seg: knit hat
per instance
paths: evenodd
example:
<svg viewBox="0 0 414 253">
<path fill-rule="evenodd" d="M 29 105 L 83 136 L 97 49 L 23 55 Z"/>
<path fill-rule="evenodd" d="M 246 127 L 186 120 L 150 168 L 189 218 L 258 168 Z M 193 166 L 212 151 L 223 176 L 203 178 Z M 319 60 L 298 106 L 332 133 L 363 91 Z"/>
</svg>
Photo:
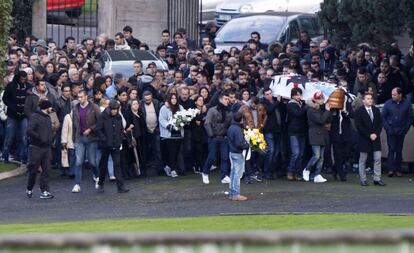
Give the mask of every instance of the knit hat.
<svg viewBox="0 0 414 253">
<path fill-rule="evenodd" d="M 324 97 L 323 93 L 320 91 L 316 91 L 318 92 L 315 92 L 313 96 L 313 100 L 317 100 L 325 98 Z"/>
<path fill-rule="evenodd" d="M 39 103 L 39 108 L 42 110 L 44 110 L 52 107 L 52 103 L 50 101 L 46 100 L 41 100 Z"/>
<path fill-rule="evenodd" d="M 111 100 L 109 104 L 109 108 L 112 110 L 118 109 L 120 108 L 120 104 L 115 100 Z"/>
</svg>

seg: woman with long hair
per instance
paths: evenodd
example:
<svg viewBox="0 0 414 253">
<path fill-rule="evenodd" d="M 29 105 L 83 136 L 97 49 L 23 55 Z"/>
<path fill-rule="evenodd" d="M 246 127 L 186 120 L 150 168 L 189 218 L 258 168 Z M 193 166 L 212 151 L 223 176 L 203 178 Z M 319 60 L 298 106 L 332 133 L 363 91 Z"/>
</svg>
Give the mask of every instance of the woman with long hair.
<svg viewBox="0 0 414 253">
<path fill-rule="evenodd" d="M 210 92 L 208 88 L 207 87 L 204 87 L 200 88 L 199 92 L 199 96 L 202 96 L 204 100 L 204 104 L 207 104 L 210 100 Z"/>
<path fill-rule="evenodd" d="M 194 151 L 195 157 L 195 173 L 201 173 L 202 166 L 203 166 L 208 154 L 208 138 L 207 133 L 204 127 L 204 119 L 207 113 L 207 108 L 205 105 L 205 100 L 202 95 L 198 95 L 195 100 L 196 108 L 200 111 L 193 120 L 191 126 L 192 146 Z"/>
<path fill-rule="evenodd" d="M 141 109 L 140 111 L 140 105 L 139 100 L 133 98 L 130 102 L 130 106 L 127 111 L 127 117 L 130 125 L 134 125 L 133 126 L 131 133 L 127 138 L 130 138 L 131 144 L 129 155 L 130 159 L 130 164 L 137 163 L 136 158 L 134 152 L 135 147 L 137 153 L 139 164 L 140 172 L 142 176 L 146 176 L 146 166 L 145 168 L 147 152 L 146 145 L 146 135 L 147 131 L 146 122 Z M 136 146 L 134 147 L 134 142 L 131 141 L 133 136 L 135 140 Z"/>
<path fill-rule="evenodd" d="M 251 96 L 249 90 L 245 89 L 242 89 L 239 94 L 239 99 L 243 105 L 245 105 L 250 106 L 251 100 Z"/>
<path fill-rule="evenodd" d="M 53 63 L 50 61 L 46 63 L 45 68 L 46 69 L 47 77 L 49 77 L 54 73 L 56 73 L 55 67 Z"/>
<path fill-rule="evenodd" d="M 138 100 L 139 102 L 140 98 L 141 98 L 137 87 L 130 87 L 128 90 L 128 99 L 130 103 L 134 100 Z"/>
<path fill-rule="evenodd" d="M 173 116 L 179 111 L 184 110 L 182 106 L 178 102 L 178 98 L 176 94 L 168 94 L 166 102 L 161 108 L 159 114 L 159 123 L 160 131 L 161 145 L 163 148 L 162 156 L 164 161 L 167 165 L 164 169 L 167 175 L 167 176 L 176 177 L 178 176 L 177 172 L 178 168 L 178 157 L 184 135 L 184 129 L 182 128 L 176 129 L 172 123 Z"/>
</svg>

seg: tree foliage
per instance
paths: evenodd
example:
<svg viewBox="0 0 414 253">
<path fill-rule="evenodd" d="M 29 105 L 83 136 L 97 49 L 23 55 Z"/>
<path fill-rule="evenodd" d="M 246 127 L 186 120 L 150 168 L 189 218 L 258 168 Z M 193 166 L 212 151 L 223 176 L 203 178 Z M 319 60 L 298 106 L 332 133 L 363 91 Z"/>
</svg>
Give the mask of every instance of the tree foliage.
<svg viewBox="0 0 414 253">
<path fill-rule="evenodd" d="M 321 10 L 318 14 L 321 22 L 321 24 L 335 44 L 341 48 L 353 47 L 361 43 L 367 42 L 372 45 L 377 47 L 386 48 L 394 41 L 395 36 L 399 35 L 404 32 L 407 28 L 414 28 L 414 1 L 410 0 L 391 1 L 387 0 L 324 0 L 321 4 Z"/>
<path fill-rule="evenodd" d="M 12 10 L 12 0 L 1 0 L 0 3 L 0 79 L 2 84 L 5 74 L 5 63 L 7 52 L 7 43 L 9 32 L 10 27 L 12 20 L 12 18 L 10 14 Z"/>
<path fill-rule="evenodd" d="M 13 0 L 13 8 L 11 12 L 11 16 L 13 17 L 13 21 L 10 30 L 11 33 L 16 34 L 19 43 L 23 42 L 26 36 L 31 34 L 32 24 L 32 10 L 33 2 L 36 0 Z"/>
</svg>

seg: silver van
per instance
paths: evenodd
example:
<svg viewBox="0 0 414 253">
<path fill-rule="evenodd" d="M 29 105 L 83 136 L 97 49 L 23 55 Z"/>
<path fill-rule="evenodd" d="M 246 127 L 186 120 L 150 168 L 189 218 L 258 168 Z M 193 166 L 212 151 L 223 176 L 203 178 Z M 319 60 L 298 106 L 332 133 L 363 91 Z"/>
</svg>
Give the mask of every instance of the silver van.
<svg viewBox="0 0 414 253">
<path fill-rule="evenodd" d="M 300 31 L 307 30 L 313 41 L 322 41 L 323 33 L 320 27 L 317 16 L 314 14 L 287 12 L 265 12 L 267 13 L 241 15 L 233 18 L 218 30 L 215 40 L 216 46 L 219 51 L 225 50 L 228 51 L 231 47 L 235 47 L 242 49 L 250 38 L 250 34 L 254 31 L 260 32 L 261 38 L 260 42 L 269 44 L 275 41 L 278 41 L 282 43 L 295 42 L 300 38 Z"/>
<path fill-rule="evenodd" d="M 143 70 L 145 70 L 150 63 L 155 62 L 157 69 L 168 70 L 168 67 L 166 63 L 151 51 L 131 50 L 110 50 L 104 52 L 101 58 L 101 63 L 103 64 L 102 69 L 102 74 L 113 73 L 122 73 L 124 76 L 129 77 L 135 74 L 133 66 L 134 61 L 139 60 L 143 63 Z"/>
</svg>

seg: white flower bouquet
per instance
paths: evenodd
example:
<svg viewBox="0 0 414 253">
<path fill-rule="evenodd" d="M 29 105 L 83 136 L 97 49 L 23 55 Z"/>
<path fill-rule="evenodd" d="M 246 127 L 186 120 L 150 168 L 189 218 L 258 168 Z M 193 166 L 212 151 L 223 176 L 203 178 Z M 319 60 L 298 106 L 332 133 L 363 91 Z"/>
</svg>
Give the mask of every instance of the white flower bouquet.
<svg viewBox="0 0 414 253">
<path fill-rule="evenodd" d="M 185 127 L 183 126 L 189 125 L 191 122 L 199 112 L 199 110 L 190 108 L 191 109 L 176 112 L 170 121 L 170 123 L 176 131 L 180 130 L 181 129 Z"/>
</svg>

